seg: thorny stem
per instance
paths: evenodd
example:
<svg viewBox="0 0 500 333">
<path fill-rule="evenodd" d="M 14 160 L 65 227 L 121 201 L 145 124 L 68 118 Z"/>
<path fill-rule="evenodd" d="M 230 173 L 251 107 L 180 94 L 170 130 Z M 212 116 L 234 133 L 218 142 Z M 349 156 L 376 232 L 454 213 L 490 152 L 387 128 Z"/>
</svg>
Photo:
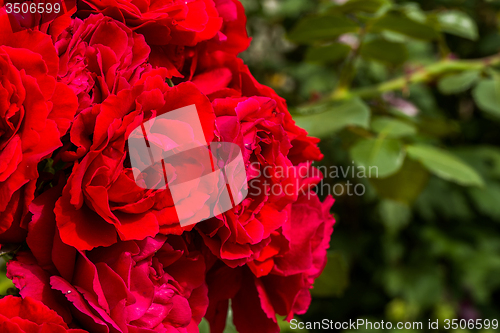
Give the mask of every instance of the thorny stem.
<svg viewBox="0 0 500 333">
<path fill-rule="evenodd" d="M 492 56 L 484 58 L 471 60 L 456 60 L 446 59 L 420 68 L 408 74 L 373 86 L 354 89 L 349 91 L 347 90 L 336 90 L 329 98 L 330 100 L 337 101 L 349 99 L 354 97 L 365 98 L 369 98 L 376 97 L 386 92 L 401 90 L 408 86 L 409 84 L 435 81 L 438 78 L 446 74 L 455 73 L 471 70 L 483 70 L 491 66 L 500 65 L 500 53 Z"/>
</svg>

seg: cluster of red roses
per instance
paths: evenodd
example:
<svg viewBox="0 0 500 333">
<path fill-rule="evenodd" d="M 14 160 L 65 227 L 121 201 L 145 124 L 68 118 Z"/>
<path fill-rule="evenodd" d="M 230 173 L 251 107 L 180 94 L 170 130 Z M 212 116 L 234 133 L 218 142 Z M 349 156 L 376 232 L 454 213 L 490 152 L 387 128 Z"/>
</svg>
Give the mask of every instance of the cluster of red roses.
<svg viewBox="0 0 500 333">
<path fill-rule="evenodd" d="M 6 267 L 22 298 L 8 296 L 0 301 L 0 326 L 3 332 L 197 332 L 200 321 L 205 317 L 214 333 L 223 331 L 230 303 L 237 331 L 244 333 L 279 331 L 276 314 L 291 318 L 306 311 L 310 301 L 309 289 L 324 267 L 334 221 L 329 212 L 333 200 L 330 196 L 323 204 L 312 190 L 322 177 L 308 162 L 321 159 L 316 140 L 295 125 L 283 100 L 270 88 L 258 83 L 237 55 L 249 46 L 244 10 L 238 0 L 156 0 L 148 1 L 84 0 L 65 13 L 47 23 L 39 13 L 25 20 L 14 20 L 4 9 L 0 10 L 0 197 L 0 246 L 24 244 Z M 251 190 L 245 200 L 234 209 L 195 225 L 181 227 L 167 191 L 145 189 L 136 185 L 129 160 L 126 137 L 136 127 L 152 116 L 195 103 L 208 141 L 231 142 L 240 145 L 247 168 L 247 181 L 258 185 L 293 186 L 279 194 Z M 256 166 L 297 171 L 278 174 L 260 173 Z"/>
</svg>

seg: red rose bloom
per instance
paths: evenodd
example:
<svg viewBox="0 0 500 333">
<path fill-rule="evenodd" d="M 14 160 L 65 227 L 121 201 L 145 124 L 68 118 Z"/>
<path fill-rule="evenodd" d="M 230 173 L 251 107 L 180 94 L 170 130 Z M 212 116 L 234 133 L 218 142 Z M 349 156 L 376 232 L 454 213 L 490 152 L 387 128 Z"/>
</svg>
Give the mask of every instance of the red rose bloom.
<svg viewBox="0 0 500 333">
<path fill-rule="evenodd" d="M 175 79 L 176 82 L 181 82 L 187 80 L 191 80 L 197 70 L 198 62 L 204 60 L 199 57 L 204 57 L 207 52 L 221 51 L 230 55 L 235 56 L 244 51 L 249 45 L 251 39 L 248 37 L 246 29 L 246 18 L 242 4 L 236 0 L 216 0 L 215 4 L 218 14 L 222 19 L 222 26 L 215 36 L 208 40 L 204 41 L 192 46 L 179 45 L 175 43 L 169 43 L 165 45 L 152 45 L 152 51 L 149 61 L 154 66 L 165 67 L 169 72 L 169 77 L 174 76 L 181 79 Z M 224 81 L 227 77 L 226 73 L 219 72 L 218 75 L 211 76 L 209 85 L 213 85 L 213 89 L 219 86 L 218 80 Z"/>
<path fill-rule="evenodd" d="M 216 98 L 235 97 L 239 97 L 244 96 L 248 97 L 257 96 L 269 97 L 276 101 L 277 106 L 276 111 L 284 115 L 283 125 L 286 131 L 292 145 L 289 155 L 289 158 L 295 166 L 304 162 L 321 160 L 323 156 L 317 146 L 319 139 L 308 136 L 307 132 L 303 129 L 296 126 L 294 121 L 287 108 L 286 101 L 282 98 L 271 88 L 261 84 L 256 80 L 242 60 L 230 54 L 220 51 L 208 52 L 199 56 L 195 74 L 192 81 L 198 88 L 212 100 Z"/>
<path fill-rule="evenodd" d="M 29 297 L 24 298 L 9 296 L 0 299 L 0 331 L 12 333 L 28 333 L 32 332 L 47 333 L 63 333 L 67 332 L 74 333 L 85 333 L 86 331 L 79 329 L 70 329 L 59 315 L 41 302 Z"/>
<path fill-rule="evenodd" d="M 216 0 L 215 7 L 222 20 L 221 28 L 214 37 L 195 46 L 171 42 L 164 44 L 152 45 L 152 51 L 149 61 L 155 66 L 165 67 L 168 71 L 168 77 L 176 76 L 175 82 L 191 81 L 205 94 L 211 99 L 229 97 L 245 97 L 262 96 L 274 99 L 277 104 L 277 112 L 285 114 L 284 127 L 287 132 L 292 145 L 289 158 L 294 165 L 308 161 L 321 160 L 323 156 L 317 146 L 319 139 L 309 137 L 306 131 L 296 126 L 287 108 L 285 100 L 277 95 L 274 90 L 257 82 L 241 59 L 237 58 L 238 54 L 246 49 L 250 42 L 246 30 L 246 18 L 243 7 L 238 0 Z"/>
<path fill-rule="evenodd" d="M 37 7 L 40 3 L 43 8 L 43 12 L 41 14 L 38 9 L 34 12 L 24 13 L 23 12 L 15 13 L 13 9 L 8 15 L 6 9 L 3 5 L 6 2 L 2 2 L 2 7 L 0 10 L 0 31 L 5 32 L 16 32 L 27 29 L 40 31 L 51 36 L 53 43 L 57 39 L 60 34 L 71 24 L 71 17 L 76 11 L 76 0 L 64 0 L 59 13 L 51 10 L 51 14 L 47 12 L 46 7 L 47 2 L 39 0 L 23 1 L 30 7 L 33 2 Z"/>
<path fill-rule="evenodd" d="M 63 152 L 63 159 L 68 160 L 84 157 L 76 163 L 55 209 L 58 228 L 64 242 L 81 250 L 89 250 L 98 246 L 109 246 L 117 241 L 117 235 L 123 240 L 139 240 L 149 236 L 154 236 L 159 232 L 166 234 L 180 234 L 185 230 L 193 227 L 180 228 L 174 205 L 168 191 L 143 189 L 136 184 L 130 164 L 126 142 L 128 135 L 144 121 L 172 110 L 193 104 L 197 106 L 198 112 L 207 142 L 211 142 L 214 134 L 214 115 L 210 102 L 190 82 L 171 88 L 163 82 L 165 78 L 152 72 L 143 77 L 132 89 L 124 89 L 116 95 L 110 95 L 103 103 L 84 110 L 77 116 L 71 131 L 71 140 L 76 150 Z M 177 129 L 168 127 L 166 134 Z M 96 235 L 95 230 L 100 230 Z"/>
<path fill-rule="evenodd" d="M 54 220 L 54 207 L 63 183 L 45 192 L 34 200 L 30 208 L 33 215 L 27 239 L 31 252 L 21 252 L 8 263 L 8 275 L 19 289 L 22 296 L 37 299 L 59 313 L 66 323 L 79 326 L 93 333 L 108 332 L 197 332 L 197 327 L 208 307 L 207 288 L 205 282 L 206 269 L 203 257 L 200 252 L 195 250 L 180 236 L 159 236 L 138 241 L 119 242 L 110 247 L 102 247 L 86 252 L 78 251 L 62 242 Z"/>
<path fill-rule="evenodd" d="M 206 244 L 216 256 L 222 259 L 228 265 L 232 267 L 243 264 L 257 257 L 262 250 L 271 243 L 275 233 L 290 217 L 285 208 L 297 199 L 299 186 L 295 176 L 294 167 L 287 157 L 291 145 L 286 132 L 283 127 L 284 115 L 276 113 L 276 102 L 272 99 L 260 97 L 216 99 L 213 104 L 216 115 L 216 124 L 220 140 L 224 142 L 232 142 L 239 145 L 242 151 L 247 171 L 247 178 L 249 186 L 249 193 L 246 199 L 234 209 L 208 221 L 200 223 L 196 227 L 204 238 Z"/>
<path fill-rule="evenodd" d="M 212 39 L 207 42 L 209 52 L 219 50 L 230 54 L 237 55 L 247 49 L 250 44 L 251 39 L 248 37 L 246 27 L 247 19 L 243 5 L 237 0 L 215 0 L 216 8 L 220 16 L 223 20 L 223 23 L 217 37 Z"/>
<path fill-rule="evenodd" d="M 144 35 L 149 45 L 164 45 L 168 44 L 193 46 L 201 41 L 212 38 L 220 28 L 222 20 L 218 15 L 213 0 L 182 0 L 154 1 L 148 2 L 105 0 L 107 1 L 84 0 L 78 12 L 81 17 L 85 17 L 92 13 L 100 13 L 113 18 L 125 24 L 137 32 Z"/>
<path fill-rule="evenodd" d="M 197 332 L 198 325 L 205 313 L 208 304 L 207 289 L 204 278 L 205 266 L 202 256 L 196 252 L 189 252 L 183 240 L 178 236 L 174 236 L 170 242 L 165 242 L 165 237 L 161 236 L 154 239 L 150 238 L 134 242 L 120 242 L 109 248 L 100 248 L 86 253 L 71 251 L 55 254 L 54 263 L 49 271 L 42 269 L 31 253 L 19 253 L 16 259 L 8 263 L 8 275 L 21 290 L 23 297 L 30 296 L 54 307 L 70 324 L 79 326 L 93 333 L 116 332 Z M 54 266 L 64 261 L 66 266 Z M 42 260 L 52 259 L 41 256 Z"/>
<path fill-rule="evenodd" d="M 60 58 L 59 76 L 62 82 L 66 83 L 79 96 L 80 110 L 94 103 L 100 103 L 111 94 L 116 94 L 123 89 L 127 89 L 137 81 L 142 73 L 150 68 L 146 63 L 150 50 L 142 35 L 135 33 L 125 25 L 108 17 L 100 15 L 92 15 L 83 21 L 76 19 L 72 20 L 71 26 L 62 33 L 55 44 Z"/>
<path fill-rule="evenodd" d="M 258 83 L 238 55 L 249 46 L 244 8 L 237 0 L 177 0 L 155 1 L 80 0 L 74 19 L 69 12 L 50 22 L 42 15 L 27 15 L 11 27 L 4 9 L 0 9 L 0 30 L 21 32 L 0 34 L 0 244 L 27 242 L 7 264 L 7 276 L 12 279 L 22 298 L 7 297 L 0 301 L 0 332 L 42 332 L 105 333 L 195 333 L 203 316 L 208 319 L 212 333 L 222 333 L 230 303 L 236 327 L 240 333 L 278 333 L 277 314 L 290 319 L 305 312 L 311 300 L 309 290 L 324 268 L 334 221 L 329 212 L 333 200 L 330 196 L 322 203 L 312 188 L 323 178 L 310 162 L 322 159 L 317 140 L 295 125 L 284 101 L 274 90 Z M 10 244 L 4 249 L 17 248 L 17 244 Z"/>
<path fill-rule="evenodd" d="M 286 316 L 286 320 L 291 320 L 295 314 L 303 314 L 309 306 L 311 298 L 309 290 L 326 265 L 326 253 L 335 221 L 329 212 L 333 200 L 330 196 L 322 204 L 314 192 L 302 190 L 298 200 L 287 208 L 290 217 L 271 242 L 260 254 L 259 258 L 245 266 L 232 269 L 219 262 L 214 265 L 207 275 L 210 304 L 206 317 L 209 321 L 213 333 L 222 332 L 225 325 L 229 299 L 231 299 L 234 323 L 238 331 L 242 333 L 263 332 L 267 333 L 279 332 L 276 315 Z M 301 180 L 301 186 L 314 185 L 320 178 L 316 172 L 317 176 Z M 301 168 L 314 172 L 304 164 Z"/>
<path fill-rule="evenodd" d="M 27 208 L 34 196 L 35 187 L 38 176 L 37 164 L 62 145 L 60 138 L 67 132 L 76 111 L 77 105 L 76 97 L 67 86 L 56 81 L 58 66 L 57 54 L 49 36 L 37 31 L 22 31 L 15 34 L 9 33 L 0 34 L 0 235 L 0 242 L 17 242 L 22 240 L 23 232 L 18 227 L 27 212 Z"/>
</svg>

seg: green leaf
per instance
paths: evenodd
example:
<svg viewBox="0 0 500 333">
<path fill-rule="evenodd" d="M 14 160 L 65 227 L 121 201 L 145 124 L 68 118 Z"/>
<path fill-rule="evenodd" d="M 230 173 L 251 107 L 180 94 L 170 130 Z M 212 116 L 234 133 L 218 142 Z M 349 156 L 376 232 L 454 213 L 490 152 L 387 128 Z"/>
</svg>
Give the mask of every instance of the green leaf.
<svg viewBox="0 0 500 333">
<path fill-rule="evenodd" d="M 391 321 L 407 321 L 410 316 L 409 315 L 413 311 L 412 306 L 405 301 L 399 298 L 395 298 L 387 304 L 385 313 L 386 311 L 387 318 Z"/>
<path fill-rule="evenodd" d="M 471 166 L 483 176 L 483 178 L 490 178 L 500 180 L 500 149 L 497 147 L 486 145 L 472 145 L 474 146 L 461 147 L 453 151 L 456 155 Z"/>
<path fill-rule="evenodd" d="M 482 146 L 478 147 L 474 147 L 483 158 L 483 162 L 487 167 L 486 173 L 488 177 L 496 178 L 496 179 L 500 180 L 500 148 L 493 146 Z"/>
<path fill-rule="evenodd" d="M 431 40 L 435 39 L 438 35 L 437 31 L 433 27 L 409 18 L 409 17 L 402 13 L 397 11 L 390 11 L 383 16 L 374 23 L 372 27 L 374 29 L 390 30 L 413 38 L 425 40 Z"/>
<path fill-rule="evenodd" d="M 342 34 L 352 32 L 357 32 L 359 28 L 357 24 L 351 20 L 343 16 L 326 15 L 324 16 L 306 17 L 297 24 L 288 35 L 288 38 L 292 41 L 298 43 L 311 43 L 321 41 L 332 40 Z"/>
<path fill-rule="evenodd" d="M 429 178 L 429 173 L 420 163 L 407 158 L 406 158 L 400 170 L 396 173 L 386 178 L 380 179 L 371 177 L 370 182 L 377 192 L 381 197 L 402 202 L 411 206 L 426 186 Z"/>
<path fill-rule="evenodd" d="M 46 163 L 44 167 L 43 172 L 52 173 L 50 174 L 55 174 L 56 171 L 53 166 L 54 166 L 54 160 L 51 158 L 47 158 L 45 163 Z"/>
<path fill-rule="evenodd" d="M 409 18 L 414 20 L 425 24 L 427 20 L 427 14 L 424 12 L 419 4 L 415 2 L 405 2 L 407 3 L 403 3 L 399 6 L 394 6 L 394 10 L 398 11 L 398 10 L 403 13 Z"/>
<path fill-rule="evenodd" d="M 442 31 L 471 40 L 477 40 L 478 36 L 478 30 L 476 24 L 473 19 L 462 11 L 454 10 L 448 10 L 450 11 L 445 11 L 438 14 L 438 20 Z"/>
<path fill-rule="evenodd" d="M 0 257 L 7 255 L 9 255 L 13 256 L 21 246 L 17 244 L 4 244 L 0 249 Z"/>
<path fill-rule="evenodd" d="M 238 332 L 233 322 L 233 318 L 232 307 L 231 302 L 229 302 L 228 312 L 227 314 L 226 321 L 226 325 L 224 331 L 224 333 L 238 333 Z"/>
<path fill-rule="evenodd" d="M 315 281 L 311 294 L 316 297 L 341 297 L 348 284 L 348 269 L 346 260 L 339 252 L 329 252 L 327 255 L 327 263 L 322 273 Z"/>
<path fill-rule="evenodd" d="M 395 138 L 415 135 L 418 132 L 415 126 L 409 123 L 403 121 L 388 117 L 378 117 L 373 120 L 371 125 L 373 130 L 381 135 L 384 135 L 391 138 Z"/>
<path fill-rule="evenodd" d="M 450 318 L 454 318 L 458 316 L 455 309 L 453 305 L 449 303 L 441 302 L 437 304 L 436 305 L 433 312 L 433 317 L 439 319 L 437 320 L 445 322 L 444 321 Z"/>
<path fill-rule="evenodd" d="M 199 325 L 199 333 L 210 333 L 210 326 L 208 322 L 205 318 L 202 318 L 202 320 Z"/>
<path fill-rule="evenodd" d="M 302 112 L 315 112 L 314 114 L 294 117 L 297 125 L 307 130 L 310 135 L 318 137 L 324 137 L 333 133 L 347 126 L 359 126 L 368 129 L 370 117 L 370 110 L 360 99 L 352 99 L 339 104 L 333 103 L 320 103 L 310 107 L 302 108 Z M 316 113 L 316 112 L 325 111 L 321 113 Z"/>
<path fill-rule="evenodd" d="M 401 297 L 407 300 L 409 304 L 413 304 L 423 306 L 430 306 L 435 304 L 442 296 L 444 269 L 438 265 L 427 263 L 422 263 L 418 266 L 414 265 L 395 265 L 386 269 L 383 278 L 385 282 L 385 288 L 389 295 L 395 297 Z M 399 332 L 409 332 L 406 329 Z"/>
<path fill-rule="evenodd" d="M 13 283 L 10 279 L 6 277 L 5 272 L 1 272 L 0 270 L 0 295 L 5 295 L 7 294 L 7 290 L 11 288 L 15 288 L 15 286 Z"/>
<path fill-rule="evenodd" d="M 408 155 L 412 158 L 419 161 L 431 172 L 441 178 L 466 186 L 483 186 L 484 183 L 480 175 L 471 167 L 457 157 L 446 151 L 438 148 L 426 145 L 411 145 L 407 147 Z"/>
<path fill-rule="evenodd" d="M 403 43 L 394 42 L 386 40 L 382 38 L 378 38 L 367 42 L 361 46 L 360 54 L 365 58 L 385 63 L 398 65 L 404 63 L 408 58 L 408 51 L 406 47 Z"/>
<path fill-rule="evenodd" d="M 382 222 L 389 233 L 394 234 L 398 232 L 407 225 L 410 221 L 411 215 L 411 211 L 408 205 L 402 203 L 398 201 L 388 200 L 381 200 L 378 209 Z"/>
<path fill-rule="evenodd" d="M 457 121 L 447 118 L 440 116 L 434 116 L 430 117 L 423 114 L 420 118 L 418 123 L 419 131 L 424 133 L 433 137 L 444 137 L 456 134 L 460 132 L 460 127 Z"/>
<path fill-rule="evenodd" d="M 383 6 L 390 5 L 390 1 L 386 0 L 350 0 L 338 7 L 338 10 L 344 13 L 355 13 L 359 12 L 374 13 L 381 9 Z"/>
<path fill-rule="evenodd" d="M 478 85 L 474 88 L 473 92 L 473 96 L 476 103 L 479 108 L 483 111 L 498 118 L 500 115 L 500 97 L 497 80 L 492 79 L 488 79 L 484 80 L 481 80 Z"/>
<path fill-rule="evenodd" d="M 292 324 L 286 321 L 285 317 L 279 316 L 277 316 L 278 322 L 280 329 L 280 333 L 308 333 L 308 330 L 304 328 L 298 328 L 299 326 L 301 327 L 305 327 L 305 323 L 304 323 L 298 318 L 294 318 L 296 321 L 293 323 L 297 326 L 292 326 Z"/>
<path fill-rule="evenodd" d="M 396 140 L 379 138 L 377 139 L 364 139 L 355 144 L 350 150 L 351 157 L 358 165 L 368 169 L 375 167 L 377 171 L 377 177 L 383 178 L 395 173 L 401 168 L 404 160 L 405 152 L 400 142 Z"/>
<path fill-rule="evenodd" d="M 438 83 L 438 87 L 441 92 L 446 95 L 458 93 L 462 92 L 468 89 L 474 85 L 478 80 L 480 76 L 480 72 L 475 70 L 467 71 L 458 74 L 454 74 L 448 75 L 441 79 Z"/>
<path fill-rule="evenodd" d="M 305 56 L 305 60 L 310 62 L 327 63 L 333 63 L 345 58 L 349 53 L 351 49 L 349 46 L 343 43 L 335 42 L 329 45 L 316 47 L 316 46 L 309 47 L 307 51 Z"/>
<path fill-rule="evenodd" d="M 500 184 L 496 183 L 490 183 L 484 188 L 469 188 L 469 194 L 471 197 L 474 204 L 480 213 L 490 217 L 496 221 L 500 221 Z"/>
<path fill-rule="evenodd" d="M 474 217 L 471 208 L 463 191 L 457 191 L 457 185 L 449 182 L 437 177 L 429 178 L 429 181 L 426 187 L 416 201 L 414 206 L 423 219 L 427 221 L 436 221 L 443 218 L 449 220 L 471 221 Z"/>
</svg>

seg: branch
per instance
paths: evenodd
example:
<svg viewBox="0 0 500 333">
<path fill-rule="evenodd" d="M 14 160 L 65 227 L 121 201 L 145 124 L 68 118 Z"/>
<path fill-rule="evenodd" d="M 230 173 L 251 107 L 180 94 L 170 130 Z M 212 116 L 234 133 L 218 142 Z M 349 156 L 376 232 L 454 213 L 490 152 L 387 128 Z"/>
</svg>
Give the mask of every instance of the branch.
<svg viewBox="0 0 500 333">
<path fill-rule="evenodd" d="M 367 98 L 377 97 L 385 92 L 401 90 L 410 84 L 425 82 L 432 82 L 443 75 L 471 70 L 482 70 L 486 68 L 500 64 L 500 53 L 492 56 L 484 58 L 471 60 L 453 60 L 447 59 L 420 68 L 411 73 L 373 86 L 354 89 L 350 91 L 344 90 L 339 90 L 334 92 L 329 99 L 335 101 L 349 99 L 354 97 Z"/>
</svg>

